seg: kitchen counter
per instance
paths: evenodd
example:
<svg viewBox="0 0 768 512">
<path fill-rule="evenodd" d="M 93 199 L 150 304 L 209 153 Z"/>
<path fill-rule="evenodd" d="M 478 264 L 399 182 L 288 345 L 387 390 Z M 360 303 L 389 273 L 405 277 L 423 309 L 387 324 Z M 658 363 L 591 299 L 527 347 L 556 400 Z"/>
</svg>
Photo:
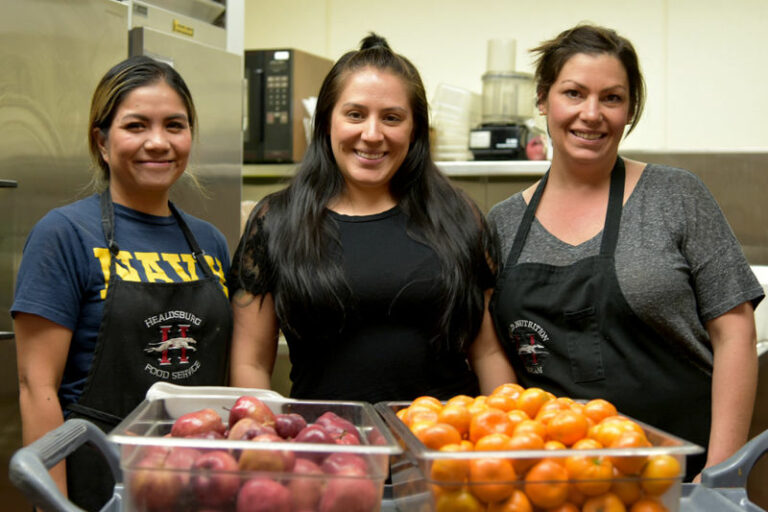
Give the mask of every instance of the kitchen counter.
<svg viewBox="0 0 768 512">
<path fill-rule="evenodd" d="M 477 204 L 484 214 L 495 204 L 536 182 L 549 169 L 549 161 L 438 161 L 437 165 L 457 186 L 465 191 Z M 285 187 L 295 171 L 297 164 L 289 163 L 287 164 L 247 164 L 243 166 L 243 200 L 258 201 L 266 195 Z"/>
<path fill-rule="evenodd" d="M 447 175 L 453 177 L 480 177 L 484 176 L 507 177 L 524 177 L 541 176 L 549 167 L 549 161 L 437 161 L 437 166 Z M 244 164 L 243 169 L 243 178 L 247 180 L 253 178 L 287 178 L 292 176 L 297 164 L 288 163 L 286 164 Z"/>
</svg>

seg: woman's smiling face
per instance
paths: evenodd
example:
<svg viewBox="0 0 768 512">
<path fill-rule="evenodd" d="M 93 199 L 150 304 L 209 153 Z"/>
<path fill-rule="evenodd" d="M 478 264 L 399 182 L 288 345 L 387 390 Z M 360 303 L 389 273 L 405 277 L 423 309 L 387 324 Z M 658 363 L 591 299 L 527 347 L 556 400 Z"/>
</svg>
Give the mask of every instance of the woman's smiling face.
<svg viewBox="0 0 768 512">
<path fill-rule="evenodd" d="M 546 96 L 539 104 L 540 112 L 546 115 L 555 158 L 564 159 L 566 164 L 602 164 L 612 166 L 618 154 L 618 147 L 630 118 L 629 85 L 626 71 L 620 61 L 613 55 L 580 53 L 571 57 L 564 65 Z"/>
<path fill-rule="evenodd" d="M 135 207 L 149 197 L 167 198 L 170 187 L 178 180 L 186 168 L 191 148 L 192 136 L 186 107 L 178 93 L 163 80 L 137 88 L 128 93 L 117 109 L 106 137 L 97 134 L 101 154 L 110 169 L 110 187 L 114 201 L 130 207 Z"/>
<path fill-rule="evenodd" d="M 330 133 L 331 148 L 337 165 L 344 178 L 347 188 L 369 189 L 378 188 L 388 193 L 390 181 L 406 158 L 413 136 L 413 115 L 407 88 L 402 79 L 389 71 L 366 67 L 350 73 L 331 114 Z"/>
</svg>

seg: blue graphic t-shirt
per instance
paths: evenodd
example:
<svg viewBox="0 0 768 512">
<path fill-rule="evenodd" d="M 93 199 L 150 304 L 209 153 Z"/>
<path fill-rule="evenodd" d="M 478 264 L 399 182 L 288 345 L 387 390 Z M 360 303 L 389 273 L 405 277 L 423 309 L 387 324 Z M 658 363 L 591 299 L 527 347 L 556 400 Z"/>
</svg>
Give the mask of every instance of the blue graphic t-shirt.
<svg viewBox="0 0 768 512">
<path fill-rule="evenodd" d="M 38 315 L 72 330 L 73 334 L 59 394 L 63 408 L 77 400 L 81 393 L 92 362 L 108 286 L 105 276 L 109 274 L 110 260 L 101 225 L 101 215 L 98 194 L 51 211 L 35 225 L 26 242 L 18 275 L 11 315 L 21 312 Z M 149 215 L 115 204 L 115 237 L 120 250 L 118 257 L 122 264 L 115 265 L 117 273 L 124 281 L 157 282 L 175 282 L 194 281 L 204 277 L 202 270 L 197 266 L 188 243 L 173 216 L 163 217 Z M 229 254 L 224 236 L 212 224 L 180 212 L 199 244 L 212 271 L 219 278 L 223 293 L 227 294 L 226 278 L 229 268 Z"/>
</svg>

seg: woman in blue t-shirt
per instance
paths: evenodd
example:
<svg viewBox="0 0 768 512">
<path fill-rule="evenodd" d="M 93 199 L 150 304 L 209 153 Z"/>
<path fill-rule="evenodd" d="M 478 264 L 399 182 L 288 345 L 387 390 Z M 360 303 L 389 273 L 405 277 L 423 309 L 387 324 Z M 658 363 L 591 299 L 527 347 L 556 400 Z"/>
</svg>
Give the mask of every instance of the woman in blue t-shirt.
<svg viewBox="0 0 768 512">
<path fill-rule="evenodd" d="M 101 80 L 93 94 L 88 131 L 91 155 L 98 168 L 101 193 L 51 211 L 32 229 L 24 249 L 12 309 L 17 346 L 23 439 L 26 445 L 62 423 L 64 417 L 83 417 L 108 431 L 140 403 L 150 385 L 159 380 L 188 385 L 225 385 L 231 318 L 225 278 L 230 258 L 224 237 L 213 225 L 180 212 L 169 200 L 169 190 L 185 172 L 196 124 L 195 109 L 187 86 L 174 68 L 146 57 L 132 57 L 111 68 Z M 98 510 L 113 493 L 114 482 L 103 459 L 85 445 L 66 459 L 66 480 L 70 500 L 86 510 Z M 64 467 L 57 467 L 53 476 L 64 491 Z"/>
<path fill-rule="evenodd" d="M 291 364 L 292 396 L 301 398 L 369 400 L 408 400 L 424 394 L 445 398 L 462 393 L 490 392 L 496 385 L 513 379 L 510 368 L 494 336 L 476 340 L 481 324 L 488 321 L 485 293 L 493 287 L 495 263 L 483 217 L 471 200 L 452 186 L 430 158 L 427 96 L 417 70 L 407 59 L 393 52 L 383 38 L 372 34 L 364 39 L 360 49 L 343 55 L 325 78 L 319 93 L 312 142 L 290 186 L 267 197 L 255 207 L 233 261 L 233 306 L 235 318 L 231 372 L 233 385 L 269 388 L 280 329 L 288 342 Z"/>
</svg>

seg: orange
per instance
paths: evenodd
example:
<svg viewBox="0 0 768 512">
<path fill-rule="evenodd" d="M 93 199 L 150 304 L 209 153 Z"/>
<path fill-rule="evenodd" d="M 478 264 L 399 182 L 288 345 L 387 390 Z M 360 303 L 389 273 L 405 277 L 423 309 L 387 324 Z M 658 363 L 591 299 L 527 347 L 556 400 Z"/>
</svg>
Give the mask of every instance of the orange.
<svg viewBox="0 0 768 512">
<path fill-rule="evenodd" d="M 571 480 L 573 486 L 586 496 L 594 496 L 603 494 L 609 491 L 611 486 L 613 474 L 613 467 L 610 461 L 601 457 L 595 456 L 572 455 L 565 459 L 565 467 Z"/>
<path fill-rule="evenodd" d="M 546 450 L 564 450 L 568 448 L 562 443 L 562 442 L 554 440 L 549 440 L 544 443 L 544 447 L 542 447 Z"/>
<path fill-rule="evenodd" d="M 469 428 L 469 440 L 475 443 L 482 437 L 492 433 L 500 432 L 508 435 L 512 435 L 513 430 L 511 422 L 504 411 L 491 408 L 484 410 L 472 415 Z"/>
<path fill-rule="evenodd" d="M 513 435 L 517 435 L 525 433 L 532 433 L 536 434 L 542 438 L 542 439 L 546 439 L 547 435 L 547 427 L 542 423 L 536 420 L 523 420 L 514 427 L 513 431 Z"/>
<path fill-rule="evenodd" d="M 618 414 L 616 407 L 610 402 L 606 400 L 597 398 L 589 401 L 584 405 L 584 414 L 596 424 L 603 420 L 604 418 Z"/>
<path fill-rule="evenodd" d="M 418 438 L 423 430 L 436 424 L 435 422 L 431 421 L 419 421 L 410 425 L 410 429 L 413 434 Z"/>
<path fill-rule="evenodd" d="M 522 421 L 532 419 L 525 412 L 519 409 L 513 409 L 506 414 L 512 423 L 513 428 Z"/>
<path fill-rule="evenodd" d="M 441 423 L 445 423 L 453 426 L 461 434 L 462 438 L 466 438 L 468 435 L 471 416 L 469 409 L 465 406 L 457 404 L 447 404 L 440 412 L 438 415 L 437 421 Z"/>
<path fill-rule="evenodd" d="M 528 472 L 525 477 L 524 484 L 524 491 L 530 500 L 535 506 L 543 508 L 552 508 L 563 504 L 567 499 L 569 488 L 567 471 L 564 467 L 551 459 L 543 459 L 534 465 Z"/>
<path fill-rule="evenodd" d="M 620 499 L 616 495 L 609 492 L 601 495 L 588 498 L 582 508 L 582 512 L 626 512 L 626 508 Z"/>
<path fill-rule="evenodd" d="M 506 412 L 512 410 L 516 408 L 516 398 L 512 396 L 508 395 L 500 394 L 492 394 L 487 397 L 485 402 L 487 406 L 494 408 L 502 410 Z"/>
<path fill-rule="evenodd" d="M 559 412 L 569 409 L 570 405 L 559 398 L 546 402 L 540 407 L 536 414 L 535 419 L 546 424 Z"/>
<path fill-rule="evenodd" d="M 461 395 L 456 395 L 447 400 L 444 406 L 453 405 L 461 405 L 466 407 L 474 402 L 474 398 L 468 395 L 460 394 Z"/>
<path fill-rule="evenodd" d="M 588 437 L 579 440 L 571 446 L 571 449 L 578 450 L 596 449 L 600 449 L 604 448 L 602 444 L 598 441 L 594 439 Z"/>
<path fill-rule="evenodd" d="M 629 448 L 648 447 L 652 446 L 644 434 L 632 430 L 621 433 L 609 446 L 609 448 Z M 635 456 L 616 456 L 611 458 L 614 465 L 623 473 L 629 475 L 633 475 L 638 474 L 647 460 L 647 456 L 643 455 Z"/>
<path fill-rule="evenodd" d="M 668 512 L 668 509 L 660 502 L 652 498 L 642 498 L 636 502 L 629 508 L 629 512 Z"/>
<path fill-rule="evenodd" d="M 486 404 L 487 396 L 483 395 L 479 395 L 474 398 L 473 402 L 467 406 L 470 411 L 472 415 L 476 414 L 488 408 Z"/>
<path fill-rule="evenodd" d="M 434 397 L 430 396 L 421 396 L 416 398 L 411 402 L 411 406 L 419 405 L 431 408 L 437 412 L 441 410 L 443 406 L 442 402 L 438 399 Z"/>
<path fill-rule="evenodd" d="M 417 407 L 406 414 L 407 424 L 412 425 L 416 423 L 422 422 L 437 423 L 439 418 L 439 414 L 433 410 Z"/>
<path fill-rule="evenodd" d="M 516 399 L 519 395 L 526 388 L 516 383 L 506 383 L 498 386 L 492 391 L 492 394 L 499 394 L 511 396 Z"/>
<path fill-rule="evenodd" d="M 404 418 L 407 412 L 408 412 L 408 408 L 407 407 L 397 410 L 396 413 L 397 418 L 404 422 Z"/>
<path fill-rule="evenodd" d="M 461 487 L 469 475 L 469 459 L 453 458 L 436 458 L 432 463 L 430 471 L 430 476 L 433 481 L 439 482 L 443 488 L 450 490 L 455 490 Z M 468 451 L 467 448 L 459 444 L 449 444 L 440 448 L 440 452 L 461 452 Z"/>
<path fill-rule="evenodd" d="M 629 431 L 634 431 L 645 434 L 642 428 L 635 422 L 626 418 L 618 416 L 612 416 L 602 420 L 601 422 L 593 426 L 589 429 L 588 436 L 599 441 L 603 446 L 608 447 L 623 433 Z"/>
<path fill-rule="evenodd" d="M 493 451 L 510 450 L 510 445 L 511 437 L 503 433 L 497 432 L 484 436 L 477 441 L 474 446 L 474 451 Z"/>
<path fill-rule="evenodd" d="M 512 495 L 515 489 L 516 474 L 511 461 L 508 459 L 496 458 L 478 458 L 470 460 L 470 470 L 469 474 L 470 490 L 473 494 L 481 500 L 487 503 L 499 501 L 507 498 Z"/>
<path fill-rule="evenodd" d="M 461 442 L 461 434 L 451 425 L 443 423 L 436 423 L 423 428 L 415 435 L 427 448 L 437 450 L 446 445 L 451 444 L 457 444 Z"/>
<path fill-rule="evenodd" d="M 642 493 L 639 480 L 637 477 L 628 477 L 622 473 L 614 466 L 614 473 L 610 491 L 618 496 L 624 504 L 628 506 L 640 499 Z"/>
<path fill-rule="evenodd" d="M 480 501 L 465 488 L 458 490 L 440 493 L 436 500 L 435 509 L 436 512 L 483 512 L 487 508 Z"/>
<path fill-rule="evenodd" d="M 676 458 L 667 454 L 651 455 L 641 472 L 641 487 L 647 493 L 653 495 L 661 495 L 669 489 L 675 482 L 680 480 L 682 476 L 680 464 Z"/>
<path fill-rule="evenodd" d="M 513 436 L 509 441 L 508 446 L 510 450 L 542 450 L 544 447 L 544 442 L 541 437 L 534 433 L 529 432 Z M 516 471 L 520 474 L 524 473 L 527 469 L 537 463 L 539 459 L 535 458 L 521 458 L 517 457 L 512 461 Z"/>
<path fill-rule="evenodd" d="M 540 388 L 534 387 L 530 387 L 521 392 L 517 399 L 517 407 L 527 413 L 529 417 L 534 418 L 542 405 L 547 402 L 553 399 L 553 395 Z"/>
<path fill-rule="evenodd" d="M 583 438 L 588 434 L 589 426 L 586 416 L 575 411 L 571 410 L 563 410 L 555 415 L 549 422 L 546 427 L 546 432 L 549 439 L 560 441 L 568 446 Z"/>
<path fill-rule="evenodd" d="M 549 508 L 546 512 L 580 512 L 580 508 L 575 504 L 571 502 L 566 502 L 561 505 L 553 508 Z"/>
<path fill-rule="evenodd" d="M 522 491 L 515 489 L 512 493 L 506 500 L 490 503 L 488 506 L 487 512 L 532 512 L 533 508 L 527 496 Z"/>
</svg>

